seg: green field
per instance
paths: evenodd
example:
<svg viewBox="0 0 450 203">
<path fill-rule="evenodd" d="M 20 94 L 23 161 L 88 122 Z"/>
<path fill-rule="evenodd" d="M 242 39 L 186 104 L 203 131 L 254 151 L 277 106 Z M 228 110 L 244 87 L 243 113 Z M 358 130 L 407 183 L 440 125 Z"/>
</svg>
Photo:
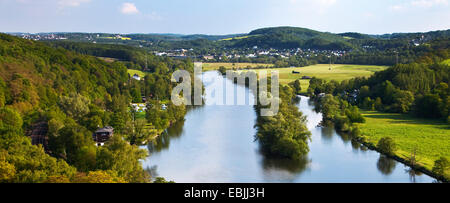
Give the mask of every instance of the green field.
<svg viewBox="0 0 450 203">
<path fill-rule="evenodd" d="M 367 138 L 367 141 L 376 145 L 381 138 L 386 137 L 390 137 L 394 139 L 399 148 L 395 155 L 406 159 L 410 157 L 415 148 L 417 149 L 418 164 L 419 163 L 426 168 L 431 170 L 434 165 L 434 161 L 443 156 L 450 158 L 450 125 L 439 120 L 421 119 L 408 115 L 389 113 L 384 113 L 369 111 L 364 111 L 362 112 L 366 119 L 366 123 L 360 125 L 361 130 L 361 134 Z M 450 171 L 447 171 L 447 175 L 450 175 Z"/>
<path fill-rule="evenodd" d="M 268 67 L 272 67 L 273 65 L 274 64 L 269 64 L 251 63 L 203 63 L 203 71 L 206 71 L 217 70 L 222 66 L 226 67 L 228 69 L 238 68 L 243 69 L 241 68 L 246 68 L 249 66 L 253 68 L 255 68 L 261 66 Z"/>
<path fill-rule="evenodd" d="M 448 65 L 450 65 L 450 59 L 448 59 L 444 61 L 441 63 Z"/>
<path fill-rule="evenodd" d="M 347 65 L 335 64 L 331 66 L 331 70 L 329 64 L 319 64 L 310 66 L 297 68 L 282 68 L 266 69 L 262 69 L 254 70 L 258 72 L 262 70 L 274 71 L 279 71 L 281 84 L 287 84 L 303 77 L 304 76 L 315 77 L 323 79 L 330 81 L 335 80 L 339 82 L 345 80 L 357 77 L 368 77 L 374 74 L 375 72 L 384 70 L 388 68 L 387 66 L 360 65 Z M 301 80 L 302 90 L 305 93 L 309 86 L 309 80 Z M 299 74 L 293 74 L 293 70 L 301 73 Z"/>
<path fill-rule="evenodd" d="M 128 69 L 128 73 L 132 76 L 135 74 L 137 74 L 142 78 L 144 78 L 146 74 L 147 73 L 138 70 Z"/>
</svg>

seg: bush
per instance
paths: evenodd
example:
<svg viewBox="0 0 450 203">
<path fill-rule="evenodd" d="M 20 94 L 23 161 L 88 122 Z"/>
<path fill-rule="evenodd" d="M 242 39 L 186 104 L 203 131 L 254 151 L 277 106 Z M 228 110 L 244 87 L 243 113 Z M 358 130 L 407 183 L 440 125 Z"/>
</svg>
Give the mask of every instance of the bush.
<svg viewBox="0 0 450 203">
<path fill-rule="evenodd" d="M 345 116 L 336 116 L 334 120 L 335 127 L 337 131 L 342 132 L 348 132 L 352 129 L 350 129 L 351 123 L 349 119 Z"/>
<path fill-rule="evenodd" d="M 365 119 L 361 114 L 356 106 L 351 106 L 351 107 L 345 110 L 345 113 L 348 118 L 349 119 L 351 123 L 365 123 Z"/>
<path fill-rule="evenodd" d="M 354 137 L 358 137 L 362 134 L 361 133 L 359 126 L 354 126 L 351 130 L 351 135 Z"/>
<path fill-rule="evenodd" d="M 450 163 L 448 159 L 444 157 L 439 158 L 441 159 L 435 161 L 434 166 L 432 170 L 432 172 L 441 176 L 445 176 L 446 169 L 447 170 L 448 170 L 450 166 Z"/>
<path fill-rule="evenodd" d="M 380 139 L 377 145 L 377 148 L 382 152 L 391 155 L 393 155 L 396 150 L 397 150 L 397 146 L 392 138 L 389 137 L 385 137 L 385 138 Z"/>
</svg>

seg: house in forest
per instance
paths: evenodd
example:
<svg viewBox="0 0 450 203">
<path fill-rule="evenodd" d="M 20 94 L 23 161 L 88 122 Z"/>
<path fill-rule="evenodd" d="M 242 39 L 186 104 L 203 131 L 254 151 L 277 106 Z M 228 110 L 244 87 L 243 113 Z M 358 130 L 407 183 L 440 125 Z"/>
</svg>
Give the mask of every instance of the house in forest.
<svg viewBox="0 0 450 203">
<path fill-rule="evenodd" d="M 96 142 L 97 146 L 103 146 L 114 134 L 114 128 L 109 126 L 107 126 L 107 127 L 99 129 L 98 130 L 94 132 L 93 136 L 93 140 Z"/>
<path fill-rule="evenodd" d="M 48 135 L 47 137 L 48 130 L 48 126 L 47 122 L 40 122 L 32 125 L 32 129 L 30 135 L 32 144 L 35 145 L 42 145 L 46 152 L 47 150 L 48 152 Z"/>
<path fill-rule="evenodd" d="M 141 78 L 138 74 L 134 74 L 132 78 L 139 81 L 141 80 Z"/>
</svg>

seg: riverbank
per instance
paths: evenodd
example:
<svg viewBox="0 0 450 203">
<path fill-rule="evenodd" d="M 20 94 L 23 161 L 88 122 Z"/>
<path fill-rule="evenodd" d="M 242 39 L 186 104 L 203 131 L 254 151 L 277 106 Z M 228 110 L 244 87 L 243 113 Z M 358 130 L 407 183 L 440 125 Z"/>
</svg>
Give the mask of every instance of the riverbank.
<svg viewBox="0 0 450 203">
<path fill-rule="evenodd" d="M 426 174 L 416 176 L 412 179 L 411 174 L 405 173 L 405 165 L 392 159 L 383 158 L 377 151 L 370 150 L 346 136 L 340 136 L 332 127 L 317 127 L 322 119 L 322 114 L 315 111 L 314 103 L 305 97 L 294 102 L 303 115 L 307 117 L 307 128 L 311 133 L 312 142 L 308 142 L 309 151 L 303 160 L 295 160 L 265 155 L 261 150 L 260 142 L 255 142 L 255 136 L 258 132 L 254 127 L 258 118 L 253 105 L 205 105 L 190 109 L 186 115 L 186 120 L 173 125 L 154 142 L 142 147 L 151 151 L 150 155 L 143 163 L 144 168 L 150 168 L 155 177 L 161 177 L 180 183 L 282 183 L 408 183 L 413 182 L 430 183 L 436 180 Z M 227 90 L 236 97 L 255 94 L 243 85 L 236 85 L 230 80 L 224 80 Z M 205 100 L 213 99 L 212 91 L 216 86 L 212 83 L 206 83 Z M 202 73 L 206 79 L 220 76 L 216 71 Z M 253 97 L 250 97 L 249 104 L 254 102 Z M 276 128 L 283 130 L 283 126 Z"/>
<path fill-rule="evenodd" d="M 376 112 L 374 111 L 361 111 L 366 120 L 365 124 L 358 124 L 361 133 L 359 139 L 364 141 L 366 146 L 375 148 L 379 140 L 384 137 L 391 137 L 398 146 L 398 150 L 394 153 L 395 159 L 408 165 L 420 171 L 443 181 L 448 181 L 450 171 L 447 170 L 447 178 L 438 178 L 438 175 L 432 173 L 432 169 L 436 160 L 440 159 L 440 157 L 450 157 L 450 150 L 448 147 L 450 144 L 449 125 L 439 120 L 423 119 L 401 114 Z M 416 163 L 412 166 L 410 159 L 414 152 L 416 155 Z"/>
<path fill-rule="evenodd" d="M 366 141 L 365 141 L 363 136 L 358 136 L 354 139 L 371 150 L 377 151 L 378 153 L 382 154 L 387 157 L 393 159 L 406 165 L 410 167 L 414 170 L 425 174 L 436 179 L 445 183 L 449 183 L 449 179 L 441 176 L 437 175 L 430 170 L 418 164 L 415 165 L 411 164 L 411 161 L 400 157 L 401 156 L 395 155 L 391 155 L 384 153 L 379 149 L 373 143 Z"/>
<path fill-rule="evenodd" d="M 347 134 L 353 139 L 370 149 L 378 152 L 402 163 L 417 171 L 421 172 L 437 179 L 443 182 L 448 182 L 448 177 L 433 172 L 433 168 L 437 159 L 448 156 L 448 147 L 450 142 L 448 135 L 448 125 L 445 123 L 439 123 L 435 120 L 428 120 L 415 118 L 408 115 L 365 111 L 361 112 L 356 111 L 353 115 L 350 110 L 356 107 L 349 107 L 345 105 L 339 105 L 342 101 L 337 100 L 330 95 L 328 95 L 319 99 L 315 104 L 324 114 L 323 126 L 332 125 L 342 134 Z M 391 138 L 394 142 L 397 148 L 388 154 L 377 146 L 379 142 L 382 138 Z"/>
</svg>

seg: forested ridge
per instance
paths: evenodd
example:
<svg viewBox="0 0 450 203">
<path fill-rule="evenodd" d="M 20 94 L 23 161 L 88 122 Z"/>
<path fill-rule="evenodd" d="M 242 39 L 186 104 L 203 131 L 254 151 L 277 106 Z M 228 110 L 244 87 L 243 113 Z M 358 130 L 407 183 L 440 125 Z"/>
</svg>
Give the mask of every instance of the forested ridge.
<svg viewBox="0 0 450 203">
<path fill-rule="evenodd" d="M 149 72 L 144 83 L 131 80 L 127 71 L 127 65 L 142 68 L 138 60 L 132 60 L 128 63 L 118 61 L 109 63 L 92 56 L 72 52 L 62 48 L 53 48 L 43 43 L 26 40 L 0 33 L 0 182 L 150 182 L 149 175 L 139 161 L 147 157 L 147 151 L 140 149 L 135 145 L 137 126 L 130 111 L 129 103 L 135 100 L 141 100 L 143 95 L 150 100 L 159 100 L 168 99 L 173 85 L 169 73 L 177 69 L 191 70 L 193 66 L 190 61 L 167 61 L 155 58 L 148 61 Z M 44 150 L 43 146 L 33 146 L 28 136 L 37 123 L 43 123 L 48 129 L 48 148 Z M 115 130 L 115 136 L 103 147 L 96 147 L 92 137 L 94 131 L 103 126 L 112 126 Z M 170 122 L 184 117 L 183 110 L 179 111 L 169 103 L 169 110 L 164 113 L 168 119 L 152 125 L 166 127 Z"/>
<path fill-rule="evenodd" d="M 411 63 L 432 50 L 444 48 L 449 46 L 450 31 L 446 30 L 421 33 L 398 33 L 379 35 L 372 35 L 350 32 L 337 34 L 296 27 L 274 27 L 259 29 L 243 34 L 217 36 L 205 35 L 150 34 L 136 34 L 122 35 L 131 40 L 122 40 L 113 34 L 77 33 L 54 33 L 58 36 L 66 38 L 68 40 L 48 40 L 53 46 L 65 48 L 82 53 L 90 53 L 97 56 L 115 56 L 121 60 L 135 60 L 144 68 L 144 59 L 142 53 L 135 52 L 141 48 L 162 53 L 169 53 L 173 56 L 188 57 L 202 60 L 205 55 L 214 56 L 214 60 L 209 59 L 206 61 L 225 62 L 232 62 L 273 63 L 276 67 L 305 66 L 320 63 L 352 64 L 367 65 L 394 65 L 398 63 Z M 70 42 L 83 42 L 86 44 L 75 44 Z M 103 47 L 95 44 L 109 44 Z M 270 54 L 258 54 L 263 52 L 270 52 Z M 129 45 L 120 47 L 116 45 Z"/>
<path fill-rule="evenodd" d="M 315 78 L 310 81 L 310 86 L 308 90 L 309 95 L 315 96 L 321 93 L 330 94 L 338 96 L 347 101 L 362 108 L 370 110 L 376 110 L 397 113 L 411 113 L 419 117 L 449 119 L 450 90 L 448 86 L 450 78 L 450 66 L 443 62 L 450 57 L 449 49 L 439 49 L 426 54 L 413 63 L 395 65 L 383 71 L 378 72 L 368 78 L 356 78 L 340 82 L 332 81 L 328 82 Z"/>
</svg>

